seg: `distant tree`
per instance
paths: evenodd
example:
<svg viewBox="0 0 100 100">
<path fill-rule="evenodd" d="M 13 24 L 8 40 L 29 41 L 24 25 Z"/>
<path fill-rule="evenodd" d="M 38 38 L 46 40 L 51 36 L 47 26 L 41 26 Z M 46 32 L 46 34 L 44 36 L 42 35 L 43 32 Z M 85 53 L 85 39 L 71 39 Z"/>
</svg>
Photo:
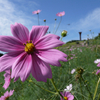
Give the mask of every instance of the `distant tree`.
<svg viewBox="0 0 100 100">
<path fill-rule="evenodd" d="M 100 33 L 98 33 L 98 37 L 97 35 L 94 39 L 100 39 Z"/>
</svg>

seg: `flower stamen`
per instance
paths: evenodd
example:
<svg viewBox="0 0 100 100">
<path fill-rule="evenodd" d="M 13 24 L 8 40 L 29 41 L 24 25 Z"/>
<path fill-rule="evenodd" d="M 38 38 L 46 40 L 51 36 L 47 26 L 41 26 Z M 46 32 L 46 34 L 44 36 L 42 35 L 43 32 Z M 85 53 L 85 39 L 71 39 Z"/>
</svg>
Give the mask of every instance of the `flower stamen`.
<svg viewBox="0 0 100 100">
<path fill-rule="evenodd" d="M 66 97 L 63 98 L 66 100 L 68 100 L 68 98 Z"/>
<path fill-rule="evenodd" d="M 35 47 L 32 42 L 32 40 L 28 41 L 30 42 L 26 41 L 26 45 L 25 43 L 22 45 L 25 45 L 25 49 L 24 47 L 25 52 L 27 52 L 29 54 L 33 53 L 33 52 L 35 48 Z"/>
</svg>

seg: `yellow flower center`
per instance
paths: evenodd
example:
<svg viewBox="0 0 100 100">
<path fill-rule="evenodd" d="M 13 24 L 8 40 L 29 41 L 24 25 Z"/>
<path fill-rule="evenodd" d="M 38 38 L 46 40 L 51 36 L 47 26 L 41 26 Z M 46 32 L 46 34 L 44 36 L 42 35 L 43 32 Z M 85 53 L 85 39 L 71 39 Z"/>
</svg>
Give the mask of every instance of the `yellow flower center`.
<svg viewBox="0 0 100 100">
<path fill-rule="evenodd" d="M 35 48 L 35 47 L 32 42 L 33 41 L 28 41 L 30 42 L 25 42 L 27 43 L 22 45 L 25 45 L 25 49 L 24 47 L 25 52 L 27 52 L 29 54 L 33 53 L 33 52 Z"/>
<path fill-rule="evenodd" d="M 68 98 L 66 97 L 63 98 L 66 100 L 68 100 Z"/>
<path fill-rule="evenodd" d="M 62 14 L 59 15 L 62 16 Z"/>
</svg>

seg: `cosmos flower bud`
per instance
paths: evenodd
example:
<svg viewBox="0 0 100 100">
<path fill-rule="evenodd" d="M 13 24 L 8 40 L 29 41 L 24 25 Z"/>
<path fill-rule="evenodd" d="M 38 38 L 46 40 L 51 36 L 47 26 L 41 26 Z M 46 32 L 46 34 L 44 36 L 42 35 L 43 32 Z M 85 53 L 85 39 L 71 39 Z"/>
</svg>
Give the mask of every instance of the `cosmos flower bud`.
<svg viewBox="0 0 100 100">
<path fill-rule="evenodd" d="M 65 37 L 67 35 L 67 31 L 65 30 L 63 30 L 61 34 L 62 37 Z"/>
<path fill-rule="evenodd" d="M 55 21 L 57 20 L 56 18 Z"/>
<path fill-rule="evenodd" d="M 44 19 L 44 22 L 46 22 L 46 19 Z"/>
</svg>

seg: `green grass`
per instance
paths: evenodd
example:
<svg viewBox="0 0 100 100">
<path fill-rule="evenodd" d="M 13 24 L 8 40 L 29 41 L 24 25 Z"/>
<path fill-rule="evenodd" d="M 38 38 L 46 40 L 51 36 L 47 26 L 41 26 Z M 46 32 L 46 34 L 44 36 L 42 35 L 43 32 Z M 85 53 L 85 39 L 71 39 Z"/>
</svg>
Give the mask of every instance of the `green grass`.
<svg viewBox="0 0 100 100">
<path fill-rule="evenodd" d="M 73 100 L 92 100 L 90 97 L 86 87 L 82 81 L 81 82 L 81 87 L 80 84 L 79 79 L 76 79 L 76 73 L 72 74 L 70 73 L 72 69 L 80 68 L 80 67 L 84 69 L 84 71 L 82 75 L 84 79 L 85 80 L 88 87 L 92 94 L 93 97 L 95 89 L 98 80 L 98 76 L 95 74 L 95 70 L 99 69 L 94 62 L 97 58 L 100 58 L 100 51 L 98 47 L 97 51 L 96 53 L 96 48 L 93 49 L 93 45 L 96 45 L 97 42 L 99 45 L 99 40 L 94 42 L 94 44 L 92 40 L 90 42 L 91 45 L 87 47 L 77 47 L 76 42 L 66 44 L 58 48 L 60 50 L 65 53 L 69 56 L 69 55 L 73 53 L 66 47 L 70 46 L 70 48 L 73 44 L 74 48 L 78 48 L 82 49 L 82 52 L 81 52 L 76 49 L 74 50 L 75 58 L 67 62 L 61 62 L 62 67 L 51 66 L 53 78 L 56 86 L 60 91 L 63 91 L 66 87 L 67 85 L 72 84 L 73 86 L 73 88 L 71 92 L 74 95 L 75 99 Z M 4 75 L 3 77 L 4 72 L 0 73 L 0 74 L 0 83 L 3 83 L 1 84 L 0 85 L 0 96 L 2 96 L 6 91 L 15 90 L 13 95 L 8 99 L 11 100 L 45 100 L 60 100 L 60 98 L 59 96 L 55 94 L 55 95 L 46 91 L 45 91 L 39 87 L 34 84 L 35 83 L 43 88 L 51 91 L 56 92 L 49 78 L 46 83 L 42 82 L 38 82 L 30 75 L 26 81 L 22 83 L 20 79 L 19 78 L 14 84 L 12 79 L 10 86 L 6 89 L 8 90 L 4 90 L 4 88 L 2 87 L 4 83 Z M 98 96 L 100 92 L 100 85 L 99 85 L 95 100 L 97 100 Z M 30 77 L 34 83 L 30 82 L 29 83 Z M 91 50 L 92 47 L 93 51 Z M 81 90 L 82 87 L 82 92 Z M 89 48 L 90 46 L 91 48 Z"/>
</svg>

